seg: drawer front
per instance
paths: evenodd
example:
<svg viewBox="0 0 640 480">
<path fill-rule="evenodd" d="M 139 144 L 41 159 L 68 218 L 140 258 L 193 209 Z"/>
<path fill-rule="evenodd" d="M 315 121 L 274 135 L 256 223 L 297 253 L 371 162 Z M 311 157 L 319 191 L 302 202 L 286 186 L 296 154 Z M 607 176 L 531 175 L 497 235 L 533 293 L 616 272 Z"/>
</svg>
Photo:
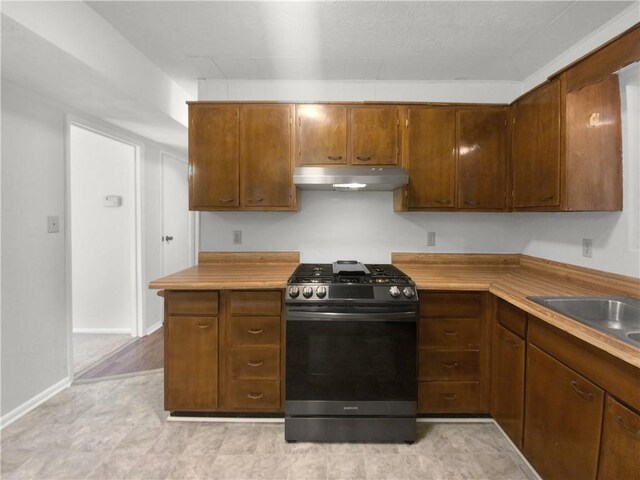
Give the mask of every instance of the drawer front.
<svg viewBox="0 0 640 480">
<path fill-rule="evenodd" d="M 482 305 L 482 294 L 477 292 L 420 292 L 420 315 L 423 317 L 457 317 L 461 318 L 478 317 L 481 315 Z"/>
<path fill-rule="evenodd" d="M 165 292 L 165 302 L 167 302 L 167 310 L 169 315 L 197 315 L 218 316 L 218 292 L 171 291 Z"/>
<path fill-rule="evenodd" d="M 229 297 L 229 309 L 231 315 L 280 315 L 281 311 L 281 291 L 232 291 Z"/>
<path fill-rule="evenodd" d="M 498 298 L 497 303 L 497 311 L 496 315 L 499 323 L 512 332 L 524 339 L 526 336 L 527 318 L 525 312 L 505 301 Z"/>
<path fill-rule="evenodd" d="M 420 382 L 418 389 L 418 413 L 474 413 L 479 411 L 479 384 L 476 382 Z"/>
<path fill-rule="evenodd" d="M 419 353 L 419 376 L 420 380 L 443 381 L 477 381 L 479 378 L 479 351 L 443 351 L 421 350 Z"/>
<path fill-rule="evenodd" d="M 230 345 L 278 346 L 280 345 L 280 316 L 250 316 L 248 317 L 232 317 L 227 321 L 228 329 L 228 340 Z"/>
<path fill-rule="evenodd" d="M 250 411 L 268 410 L 273 411 L 279 410 L 280 406 L 280 382 L 271 380 L 231 380 L 229 387 L 229 396 L 228 400 L 230 405 L 233 409 L 240 409 Z"/>
<path fill-rule="evenodd" d="M 479 349 L 480 343 L 480 320 L 476 318 L 421 318 L 419 324 L 419 343 L 420 347 L 446 348 L 458 348 Z"/>
<path fill-rule="evenodd" d="M 230 355 L 228 360 L 230 370 L 231 378 L 236 379 L 254 379 L 275 380 L 279 380 L 280 362 L 280 349 L 272 347 L 263 348 L 257 347 L 237 347 L 231 349 Z"/>
</svg>

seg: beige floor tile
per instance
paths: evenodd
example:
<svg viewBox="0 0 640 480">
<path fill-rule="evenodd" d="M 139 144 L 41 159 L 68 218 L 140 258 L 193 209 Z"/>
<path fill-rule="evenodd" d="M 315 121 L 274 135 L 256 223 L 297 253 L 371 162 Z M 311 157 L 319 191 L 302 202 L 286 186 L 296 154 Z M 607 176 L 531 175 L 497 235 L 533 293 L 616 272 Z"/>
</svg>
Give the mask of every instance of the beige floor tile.
<svg viewBox="0 0 640 480">
<path fill-rule="evenodd" d="M 215 469 L 214 465 L 216 457 L 214 456 L 184 455 L 179 457 L 173 457 L 174 459 L 168 478 L 175 480 L 203 480 L 215 478 Z"/>
<path fill-rule="evenodd" d="M 379 454 L 365 457 L 365 466 L 367 479 L 372 480 L 381 480 L 400 479 L 404 480 L 421 479 L 425 478 L 418 455 Z"/>
<path fill-rule="evenodd" d="M 128 479 L 153 480 L 164 480 L 168 478 L 174 466 L 174 457 L 166 455 L 141 455 L 128 474 Z"/>
<path fill-rule="evenodd" d="M 229 455 L 220 454 L 216 458 L 213 464 L 214 473 L 212 478 L 224 480 L 241 480 L 250 478 L 250 475 L 252 471 L 253 465 L 255 459 L 253 455 L 244 455 L 240 454 L 236 455 Z"/>
<path fill-rule="evenodd" d="M 92 480 L 123 480 L 128 479 L 130 473 L 139 460 L 137 455 L 133 455 L 122 452 L 101 456 L 101 460 L 91 473 L 89 474 L 88 478 Z"/>
<path fill-rule="evenodd" d="M 328 477 L 328 458 L 326 452 L 311 454 L 293 454 L 289 455 L 289 465 L 288 480 L 326 480 Z"/>
<path fill-rule="evenodd" d="M 230 454 L 245 455 L 255 453 L 257 448 L 260 426 L 259 424 L 230 424 L 222 444 L 219 449 L 220 454 L 228 455 Z"/>
<path fill-rule="evenodd" d="M 366 477 L 365 460 L 365 456 L 361 454 L 333 454 L 329 453 L 328 458 L 327 471 L 329 480 L 364 480 Z"/>
<path fill-rule="evenodd" d="M 287 479 L 291 460 L 289 455 L 281 454 L 256 454 L 254 457 L 254 462 L 251 470 L 249 474 L 249 478 L 254 479 L 277 480 Z"/>
</svg>

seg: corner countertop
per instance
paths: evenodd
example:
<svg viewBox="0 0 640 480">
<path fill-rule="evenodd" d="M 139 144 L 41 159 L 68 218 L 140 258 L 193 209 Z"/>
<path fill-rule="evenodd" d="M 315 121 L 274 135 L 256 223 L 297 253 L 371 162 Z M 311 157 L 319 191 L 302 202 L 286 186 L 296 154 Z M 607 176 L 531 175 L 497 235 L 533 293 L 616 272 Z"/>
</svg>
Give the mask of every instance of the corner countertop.
<svg viewBox="0 0 640 480">
<path fill-rule="evenodd" d="M 412 278 L 419 290 L 464 290 L 487 291 L 540 319 L 640 369 L 640 349 L 547 308 L 527 299 L 528 296 L 629 296 L 637 298 L 640 294 L 640 280 L 629 277 L 590 270 L 535 258 L 518 255 L 516 259 L 511 256 L 500 262 L 496 261 L 490 265 L 471 262 L 463 265 L 454 263 L 441 264 L 433 263 L 434 257 L 423 263 L 417 261 L 421 256 L 403 257 L 403 253 L 394 258 L 394 264 Z"/>
</svg>

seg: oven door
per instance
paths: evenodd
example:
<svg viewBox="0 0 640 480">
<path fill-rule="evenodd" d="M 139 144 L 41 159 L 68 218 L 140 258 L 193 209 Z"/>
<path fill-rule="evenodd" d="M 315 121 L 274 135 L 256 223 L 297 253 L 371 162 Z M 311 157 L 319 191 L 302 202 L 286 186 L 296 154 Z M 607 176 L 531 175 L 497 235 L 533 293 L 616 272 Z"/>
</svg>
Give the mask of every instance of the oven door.
<svg viewBox="0 0 640 480">
<path fill-rule="evenodd" d="M 287 309 L 286 330 L 286 391 L 285 414 L 290 416 L 301 415 L 375 415 L 396 416 L 415 415 L 417 397 L 416 360 L 416 339 L 417 311 L 412 307 L 394 305 L 387 308 L 360 306 L 338 307 L 324 306 Z"/>
</svg>

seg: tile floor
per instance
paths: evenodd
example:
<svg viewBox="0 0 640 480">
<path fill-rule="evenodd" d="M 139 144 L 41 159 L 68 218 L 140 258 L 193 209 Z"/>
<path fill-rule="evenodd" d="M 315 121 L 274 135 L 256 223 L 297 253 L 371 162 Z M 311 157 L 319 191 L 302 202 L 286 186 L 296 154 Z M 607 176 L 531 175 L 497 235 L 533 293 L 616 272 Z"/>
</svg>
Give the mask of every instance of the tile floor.
<svg viewBox="0 0 640 480">
<path fill-rule="evenodd" d="M 121 347 L 132 341 L 133 337 L 128 334 L 107 334 L 73 333 L 74 372 L 76 375 L 95 363 Z"/>
<path fill-rule="evenodd" d="M 286 443 L 283 438 L 283 424 L 194 423 L 168 422 L 162 406 L 163 385 L 162 372 L 120 379 L 72 386 L 3 430 L 0 442 L 2 479 L 167 479 L 425 479 L 534 479 L 534 475 L 519 458 L 496 427 L 491 424 L 418 424 L 419 440 L 414 445 L 328 444 Z"/>
</svg>

